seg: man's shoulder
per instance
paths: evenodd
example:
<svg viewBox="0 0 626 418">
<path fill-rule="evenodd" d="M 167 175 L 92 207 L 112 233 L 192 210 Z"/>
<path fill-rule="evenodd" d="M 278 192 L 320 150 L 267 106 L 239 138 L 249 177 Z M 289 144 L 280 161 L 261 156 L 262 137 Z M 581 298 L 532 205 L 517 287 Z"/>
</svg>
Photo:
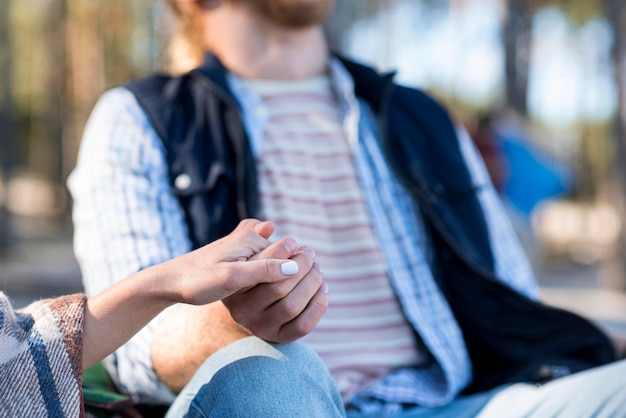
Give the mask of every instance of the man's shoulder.
<svg viewBox="0 0 626 418">
<path fill-rule="evenodd" d="M 170 123 L 170 119 L 176 114 L 175 110 L 185 101 L 181 98 L 185 95 L 188 74 L 180 75 L 173 75 L 162 73 L 154 73 L 149 75 L 133 80 L 124 85 L 123 88 L 132 94 L 137 103 L 147 116 L 158 135 L 163 140 L 167 140 L 168 136 L 168 127 Z"/>
<path fill-rule="evenodd" d="M 426 110 L 440 114 L 447 114 L 447 110 L 444 104 L 441 102 L 425 89 L 418 87 L 396 84 L 391 99 L 391 103 L 400 106 L 407 107 L 408 109 L 422 112 Z"/>
<path fill-rule="evenodd" d="M 180 83 L 180 79 L 184 76 L 177 76 L 159 72 L 157 72 L 132 80 L 123 85 L 124 87 L 136 96 L 162 96 L 166 91 L 166 85 L 174 83 Z"/>
<path fill-rule="evenodd" d="M 391 109 L 396 110 L 396 108 L 412 110 L 418 110 L 422 112 L 426 109 L 441 114 L 446 114 L 445 106 L 424 89 L 416 86 L 409 86 L 400 84 L 395 81 L 396 71 L 380 72 L 373 66 L 348 58 L 341 56 L 336 56 L 340 61 L 354 80 L 356 94 L 365 100 L 376 110 L 380 110 L 380 107 L 386 100 Z"/>
</svg>

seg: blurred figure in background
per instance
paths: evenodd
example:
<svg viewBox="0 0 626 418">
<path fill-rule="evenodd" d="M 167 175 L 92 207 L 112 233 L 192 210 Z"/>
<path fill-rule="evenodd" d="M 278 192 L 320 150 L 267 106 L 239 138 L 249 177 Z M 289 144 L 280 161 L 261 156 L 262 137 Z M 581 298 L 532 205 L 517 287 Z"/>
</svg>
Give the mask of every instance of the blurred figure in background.
<svg viewBox="0 0 626 418">
<path fill-rule="evenodd" d="M 277 237 L 290 236 L 315 249 L 317 262 L 279 285 L 257 285 L 245 295 L 200 309 L 176 309 L 154 321 L 107 361 L 108 368 L 122 389 L 140 402 L 170 404 L 170 416 L 206 416 L 223 415 L 240 416 L 241 402 L 264 402 L 263 386 L 224 387 L 232 393 L 232 403 L 216 405 L 207 385 L 215 375 L 203 363 L 217 355 L 254 356 L 258 347 L 240 343 L 251 335 L 276 343 L 299 341 L 317 352 L 329 369 L 350 417 L 474 416 L 482 411 L 488 416 L 565 415 L 585 409 L 590 416 L 605 406 L 615 412 L 625 407 L 626 363 L 598 368 L 616 359 L 610 341 L 584 318 L 539 304 L 537 282 L 468 133 L 454 125 L 444 108 L 423 92 L 396 85 L 390 76 L 330 53 L 321 24 L 332 8 L 333 0 L 171 0 L 181 24 L 180 55 L 174 62 L 188 68 L 179 75 L 155 75 L 107 92 L 96 106 L 85 132 L 78 164 L 68 183 L 75 199 L 76 251 L 89 293 L 112 285 L 125 275 L 218 238 L 242 218 L 254 215 L 275 222 Z M 236 360 L 224 369 L 253 367 Z M 302 395 L 294 386 L 293 400 Z"/>
<path fill-rule="evenodd" d="M 511 110 L 496 111 L 480 116 L 472 136 L 477 148 L 483 159 L 491 179 L 499 193 L 522 215 L 528 217 L 536 206 L 542 201 L 565 195 L 574 189 L 574 177 L 571 169 L 549 157 L 534 145 L 523 120 Z"/>
<path fill-rule="evenodd" d="M 482 158 L 491 179 L 502 199 L 508 214 L 527 254 L 535 267 L 539 267 L 542 255 L 541 246 L 535 236 L 531 222 L 533 213 L 541 203 L 562 197 L 572 192 L 575 186 L 575 181 L 572 169 L 550 157 L 533 143 L 525 121 L 511 109 L 499 109 L 485 114 L 479 117 L 476 126 L 471 135 Z"/>
<path fill-rule="evenodd" d="M 503 147 L 499 137 L 494 130 L 491 114 L 484 114 L 479 117 L 471 135 L 478 151 L 482 158 L 490 178 L 498 193 L 502 194 L 506 180 L 509 175 L 509 167 L 503 152 Z"/>
</svg>

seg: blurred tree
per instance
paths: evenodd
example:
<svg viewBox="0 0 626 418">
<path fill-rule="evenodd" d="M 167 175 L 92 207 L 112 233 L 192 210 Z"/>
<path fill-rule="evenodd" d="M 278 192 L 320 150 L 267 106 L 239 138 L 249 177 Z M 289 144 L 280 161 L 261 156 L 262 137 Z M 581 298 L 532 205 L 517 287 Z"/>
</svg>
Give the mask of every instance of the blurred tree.
<svg viewBox="0 0 626 418">
<path fill-rule="evenodd" d="M 81 135 L 90 112 L 98 97 L 105 89 L 130 79 L 133 75 L 131 68 L 132 38 L 133 25 L 138 25 L 133 20 L 132 6 L 138 3 L 124 0 L 49 0 L 47 17 L 48 33 L 53 34 L 48 41 L 48 52 L 50 60 L 56 63 L 49 75 L 47 117 L 45 123 L 54 152 L 57 156 L 52 179 L 62 185 L 75 164 Z M 64 200 L 66 206 L 65 215 L 69 214 L 69 199 L 66 193 Z M 152 6 L 142 2 L 144 9 Z"/>
<path fill-rule="evenodd" d="M 106 89 L 153 70 L 156 64 L 155 41 L 151 39 L 160 33 L 155 24 L 162 16 L 165 5 L 163 0 L 152 2 L 141 0 L 0 0 L 0 193 L 11 171 L 20 175 L 42 179 L 56 192 L 57 199 L 50 214 L 58 214 L 57 210 L 65 206 L 63 217 L 47 219 L 69 224 L 69 199 L 64 183 L 75 162 L 81 135 L 89 115 L 97 99 Z M 7 230 L 5 218 L 6 207 L 0 195 L 0 247 L 4 241 L 3 235 Z"/>
<path fill-rule="evenodd" d="M 564 11 L 573 22 L 581 24 L 586 22 L 592 18 L 603 14 L 604 10 L 603 0 L 583 0 L 585 1 L 577 0 L 534 0 L 540 5 L 546 5 L 548 4 L 558 6 Z"/>
<path fill-rule="evenodd" d="M 350 28 L 354 23 L 372 16 L 379 12 L 385 7 L 389 0 L 343 0 L 341 1 L 336 1 L 333 12 L 327 21 L 325 27 L 329 42 L 332 49 L 337 52 L 343 52 L 344 42 L 346 35 Z"/>
<path fill-rule="evenodd" d="M 10 24 L 10 13 L 11 1 L 5 0 L 0 2 L 0 253 L 4 252 L 9 246 L 10 230 L 9 213 L 7 207 L 7 192 L 8 180 L 12 172 L 15 155 L 15 133 L 13 117 L 11 62 Z"/>
<path fill-rule="evenodd" d="M 613 127 L 613 132 L 616 155 L 614 166 L 614 173 L 617 180 L 619 197 L 617 199 L 623 220 L 626 213 L 626 25 L 626 4 L 621 0 L 604 0 L 607 15 L 613 31 L 614 37 L 612 47 L 612 58 L 613 62 L 616 88 L 618 95 L 618 102 Z M 611 284 L 622 289 L 626 287 L 626 230 L 623 226 L 620 234 L 621 242 L 621 247 L 615 256 L 616 269 L 620 272 L 621 282 Z"/>
<path fill-rule="evenodd" d="M 67 5 L 65 43 L 65 73 L 64 100 L 67 110 L 63 135 L 63 155 L 62 180 L 66 177 L 74 166 L 81 135 L 89 115 L 95 103 L 104 90 L 127 81 L 137 75 L 133 66 L 133 32 L 145 22 L 140 22 L 135 19 L 137 14 L 149 19 L 152 2 L 120 0 L 64 0 Z M 148 72 L 153 68 L 143 68 L 138 72 Z M 138 8 L 140 12 L 148 9 L 147 13 L 135 13 Z"/>
<path fill-rule="evenodd" d="M 106 74 L 104 68 L 104 38 L 117 27 L 114 22 L 103 24 L 102 19 L 102 1 L 67 0 L 67 6 L 65 42 L 66 81 L 63 97 L 67 107 L 66 124 L 64 125 L 62 154 L 64 163 L 62 167 L 62 180 L 66 177 L 74 166 L 81 134 L 90 111 L 96 99 L 105 87 Z"/>
<path fill-rule="evenodd" d="M 528 113 L 527 104 L 528 78 L 530 63 L 530 54 L 532 31 L 532 16 L 530 0 L 506 0 L 506 16 L 502 32 L 502 40 L 505 52 L 505 90 L 506 104 L 520 115 L 525 117 Z"/>
<path fill-rule="evenodd" d="M 66 97 L 66 93 L 68 81 L 68 72 L 66 54 L 66 27 L 69 0 L 49 0 L 45 24 L 45 33 L 48 35 L 45 40 L 48 61 L 52 64 L 48 66 L 46 85 L 47 94 L 45 112 L 43 122 L 48 138 L 49 144 L 47 148 L 51 150 L 55 158 L 47 158 L 49 174 L 49 178 L 55 182 L 61 182 L 63 178 L 64 155 L 63 150 L 63 139 L 64 133 L 68 126 L 68 107 Z"/>
<path fill-rule="evenodd" d="M 532 46 L 532 22 L 535 13 L 542 8 L 549 6 L 555 6 L 562 10 L 573 22 L 583 23 L 601 13 L 602 9 L 601 0 L 504 0 L 506 12 L 502 33 L 502 41 L 505 52 L 505 88 L 506 104 L 523 116 L 527 116 L 527 97 L 531 50 Z"/>
<path fill-rule="evenodd" d="M 626 25 L 626 6 L 622 0 L 604 0 L 606 8 L 607 15 L 611 25 L 614 35 L 612 47 L 612 56 L 614 68 L 615 79 L 615 83 L 618 95 L 617 111 L 614 120 L 614 125 L 615 143 L 617 154 L 617 168 L 621 182 L 623 195 L 626 196 Z"/>
</svg>

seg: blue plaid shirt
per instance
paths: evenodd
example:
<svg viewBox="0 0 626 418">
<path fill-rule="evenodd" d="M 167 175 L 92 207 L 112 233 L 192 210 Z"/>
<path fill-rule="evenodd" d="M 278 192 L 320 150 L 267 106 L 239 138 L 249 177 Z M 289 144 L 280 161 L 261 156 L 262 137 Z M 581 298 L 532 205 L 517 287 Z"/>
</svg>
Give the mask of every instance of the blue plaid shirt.
<svg viewBox="0 0 626 418">
<path fill-rule="evenodd" d="M 136 271 L 191 250 L 182 209 L 171 192 L 163 145 L 133 95 L 121 87 L 105 93 L 95 108 L 85 131 L 77 166 L 68 183 L 74 199 L 75 251 L 83 272 L 85 288 L 89 294 L 95 294 Z M 376 384 L 356 394 L 350 404 L 365 414 L 391 415 L 410 405 L 438 406 L 451 401 L 471 381 L 471 365 L 461 332 L 449 307 L 433 278 L 430 263 L 430 246 L 420 218 L 415 216 L 419 209 L 386 165 L 379 144 L 377 126 L 369 108 L 355 97 L 351 78 L 338 61 L 331 61 L 331 77 L 342 109 L 345 133 L 353 152 L 356 169 L 379 241 L 385 257 L 391 282 L 398 296 L 406 316 L 432 355 L 432 361 L 421 367 L 397 370 Z M 494 255 L 496 274 L 500 280 L 531 298 L 538 298 L 538 289 L 531 268 L 472 141 L 464 130 L 459 130 L 458 136 L 461 149 L 479 192 L 479 200 L 485 212 Z M 157 318 L 107 361 L 122 389 L 143 401 L 171 402 L 174 395 L 158 380 L 150 362 L 150 341 Z M 243 119 L 254 153 L 258 152 L 267 115 L 262 103 L 231 74 L 228 79 L 232 90 L 241 105 Z"/>
</svg>

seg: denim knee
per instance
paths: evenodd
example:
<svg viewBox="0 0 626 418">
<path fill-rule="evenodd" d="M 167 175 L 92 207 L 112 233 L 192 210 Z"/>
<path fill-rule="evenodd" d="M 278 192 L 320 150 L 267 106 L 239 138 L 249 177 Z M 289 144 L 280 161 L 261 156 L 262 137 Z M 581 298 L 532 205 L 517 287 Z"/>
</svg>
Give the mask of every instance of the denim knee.
<svg viewBox="0 0 626 418">
<path fill-rule="evenodd" d="M 343 417 L 345 413 L 340 396 L 328 372 L 317 355 L 311 350 L 299 344 L 276 345 L 281 355 L 276 357 L 260 356 L 246 357 L 227 365 L 217 372 L 209 382 L 202 386 L 192 401 L 188 413 L 189 417 L 324 417 Z"/>
</svg>

